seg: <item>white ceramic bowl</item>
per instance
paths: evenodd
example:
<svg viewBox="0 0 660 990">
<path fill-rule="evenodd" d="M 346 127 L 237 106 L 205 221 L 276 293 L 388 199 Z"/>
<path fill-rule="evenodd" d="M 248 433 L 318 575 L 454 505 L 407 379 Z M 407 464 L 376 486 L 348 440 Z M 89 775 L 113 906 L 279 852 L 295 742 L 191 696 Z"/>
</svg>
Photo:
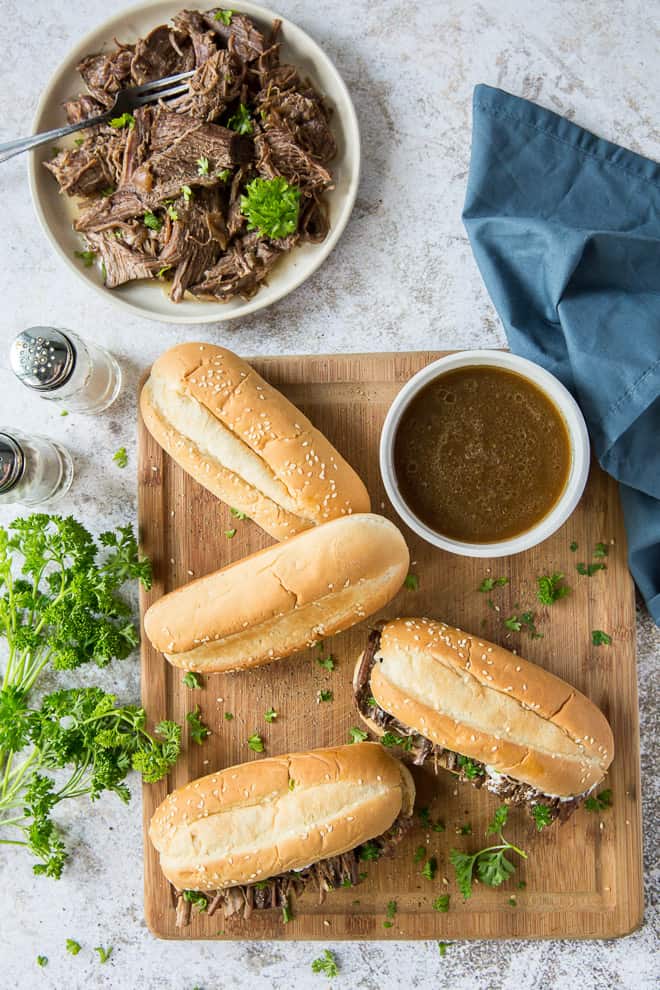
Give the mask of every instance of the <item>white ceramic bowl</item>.
<svg viewBox="0 0 660 990">
<path fill-rule="evenodd" d="M 389 410 L 382 429 L 380 447 L 380 468 L 387 493 L 396 511 L 410 528 L 430 544 L 459 555 L 492 558 L 508 556 L 529 549 L 545 540 L 566 521 L 577 505 L 585 487 L 590 464 L 590 448 L 586 424 L 577 403 L 559 380 L 537 364 L 507 352 L 491 350 L 474 350 L 456 353 L 440 359 L 425 367 L 408 381 L 398 394 Z M 395 436 L 403 413 L 413 397 L 431 381 L 448 372 L 464 367 L 485 365 L 502 368 L 515 372 L 528 379 L 544 392 L 563 416 L 570 439 L 571 459 L 569 474 L 563 493 L 548 514 L 530 529 L 513 538 L 491 543 L 467 543 L 448 538 L 430 528 L 415 515 L 401 496 L 395 474 L 393 457 Z"/>
<path fill-rule="evenodd" d="M 320 47 L 303 31 L 287 19 L 264 8 L 243 0 L 232 1 L 231 8 L 248 15 L 263 29 L 269 28 L 276 16 L 281 19 L 282 60 L 294 63 L 304 77 L 309 77 L 333 109 L 331 125 L 339 150 L 331 165 L 336 189 L 325 194 L 329 209 L 330 231 L 322 244 L 302 244 L 279 260 L 268 280 L 250 301 L 237 299 L 224 303 L 184 300 L 177 304 L 170 300 L 160 283 L 145 281 L 129 283 L 114 289 L 105 289 L 98 267 L 85 268 L 73 253 L 83 247 L 81 236 L 72 230 L 76 201 L 59 194 L 57 184 L 41 163 L 53 154 L 49 145 L 29 153 L 29 182 L 36 213 L 50 243 L 69 267 L 95 291 L 124 308 L 143 317 L 179 324 L 213 323 L 243 316 L 263 308 L 280 299 L 296 288 L 320 266 L 334 248 L 348 221 L 358 188 L 360 168 L 360 140 L 356 114 L 348 91 L 336 68 Z M 208 9 L 212 4 L 187 3 L 182 0 L 147 0 L 139 5 L 117 14 L 89 34 L 70 52 L 45 89 L 38 106 L 33 126 L 34 132 L 49 130 L 67 123 L 61 106 L 65 100 L 86 90 L 75 66 L 85 55 L 113 47 L 113 38 L 128 42 L 145 35 L 156 25 L 166 22 L 184 8 Z"/>
</svg>

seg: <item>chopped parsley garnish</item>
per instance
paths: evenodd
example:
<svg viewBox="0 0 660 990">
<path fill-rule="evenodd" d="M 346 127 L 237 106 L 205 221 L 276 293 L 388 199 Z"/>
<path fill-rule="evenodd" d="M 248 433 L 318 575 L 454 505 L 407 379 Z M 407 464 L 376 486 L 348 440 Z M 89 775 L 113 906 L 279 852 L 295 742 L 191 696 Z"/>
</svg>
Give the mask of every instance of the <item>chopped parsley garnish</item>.
<svg viewBox="0 0 660 990">
<path fill-rule="evenodd" d="M 293 920 L 293 913 L 291 908 L 290 903 L 289 897 L 287 897 L 284 904 L 282 906 L 282 919 L 284 924 L 288 924 L 289 922 Z"/>
<path fill-rule="evenodd" d="M 224 719 L 228 721 L 229 721 L 233 720 L 234 716 L 231 712 L 225 712 L 224 715 Z"/>
<path fill-rule="evenodd" d="M 101 965 L 106 963 L 110 957 L 113 951 L 113 947 L 109 945 L 107 949 L 100 946 L 94 947 L 94 951 L 98 953 Z"/>
<path fill-rule="evenodd" d="M 159 270 L 156 274 L 157 279 L 158 278 L 162 278 L 166 272 L 170 270 L 173 267 L 170 265 L 166 265 L 159 269 Z"/>
<path fill-rule="evenodd" d="M 354 726 L 349 729 L 349 743 L 356 743 L 365 741 L 368 737 L 368 733 L 358 727 Z"/>
<path fill-rule="evenodd" d="M 205 894 L 199 891 L 187 889 L 183 891 L 183 900 L 197 907 L 202 912 L 206 911 L 208 906 L 208 900 Z"/>
<path fill-rule="evenodd" d="M 423 827 L 430 828 L 432 823 L 431 819 L 430 810 L 428 807 L 423 807 L 419 809 L 419 815 L 420 823 Z"/>
<path fill-rule="evenodd" d="M 75 940 L 67 937 L 66 942 L 66 951 L 73 956 L 77 956 L 81 950 L 81 945 Z"/>
<path fill-rule="evenodd" d="M 155 231 L 160 231 L 162 227 L 163 223 L 162 219 L 157 216 L 151 211 L 146 211 L 143 217 L 143 223 L 149 228 Z"/>
<path fill-rule="evenodd" d="M 508 618 L 504 620 L 504 624 L 507 629 L 518 632 L 521 631 L 522 624 L 517 615 L 513 615 Z"/>
<path fill-rule="evenodd" d="M 126 448 L 122 446 L 115 452 L 112 459 L 116 463 L 119 468 L 123 469 L 127 467 L 128 461 L 128 457 L 127 453 Z"/>
<path fill-rule="evenodd" d="M 225 168 L 217 173 L 217 177 L 221 182 L 226 183 L 231 176 L 232 172 L 230 168 Z"/>
<path fill-rule="evenodd" d="M 542 804 L 537 804 L 532 807 L 532 816 L 535 822 L 537 830 L 541 831 L 546 827 L 552 824 L 552 815 L 549 806 Z"/>
<path fill-rule="evenodd" d="M 479 777 L 484 775 L 485 771 L 476 763 L 471 759 L 462 755 L 458 755 L 458 765 L 465 777 L 469 780 L 474 780 Z"/>
<path fill-rule="evenodd" d="M 230 26 L 234 12 L 233 10 L 225 9 L 220 9 L 215 12 L 214 17 L 215 20 L 221 22 L 226 26 Z"/>
<path fill-rule="evenodd" d="M 443 941 L 439 941 L 438 944 L 439 953 L 441 957 L 445 957 L 447 947 L 449 943 Z"/>
<path fill-rule="evenodd" d="M 571 552 L 576 552 L 578 548 L 578 545 L 577 541 L 572 541 L 569 548 Z"/>
<path fill-rule="evenodd" d="M 235 508 L 231 507 L 230 510 L 231 515 L 238 520 L 241 521 L 245 520 L 249 518 L 246 513 L 242 511 Z"/>
<path fill-rule="evenodd" d="M 591 812 L 598 812 L 603 811 L 612 807 L 612 801 L 613 793 L 611 789 L 607 789 L 600 792 L 599 794 L 588 797 L 585 802 L 585 809 Z"/>
<path fill-rule="evenodd" d="M 167 214 L 171 220 L 175 221 L 179 221 L 179 216 L 177 211 L 172 204 L 169 204 L 166 209 Z"/>
<path fill-rule="evenodd" d="M 420 874 L 425 878 L 432 881 L 436 875 L 438 866 L 436 857 L 432 856 L 426 862 Z"/>
<path fill-rule="evenodd" d="M 85 139 L 84 137 L 80 137 L 73 140 L 76 147 L 81 147 L 84 143 Z"/>
<path fill-rule="evenodd" d="M 612 637 L 604 631 L 600 630 L 593 630 L 591 636 L 592 634 L 592 644 L 596 646 L 600 646 L 605 645 L 609 646 L 612 642 Z"/>
<path fill-rule="evenodd" d="M 496 587 L 504 586 L 509 583 L 509 578 L 505 577 L 493 578 L 488 577 L 483 580 L 477 590 L 483 593 L 492 591 Z"/>
<path fill-rule="evenodd" d="M 607 569 L 605 564 L 601 563 L 593 563 L 587 564 L 583 562 L 579 562 L 576 566 L 577 572 L 581 575 L 591 577 L 599 571 Z"/>
<path fill-rule="evenodd" d="M 377 843 L 371 841 L 367 841 L 359 847 L 359 858 L 363 861 L 374 861 L 379 859 L 381 854 L 381 850 Z"/>
<path fill-rule="evenodd" d="M 277 711 L 271 707 L 270 709 L 265 712 L 264 717 L 267 723 L 272 723 L 277 719 L 278 715 Z"/>
<path fill-rule="evenodd" d="M 465 823 L 457 829 L 457 833 L 463 835 L 472 835 L 472 827 L 470 823 Z"/>
<path fill-rule="evenodd" d="M 256 753 L 260 753 L 264 751 L 264 743 L 261 737 L 258 733 L 254 733 L 253 735 L 248 738 L 247 743 L 249 749 Z"/>
<path fill-rule="evenodd" d="M 182 683 L 190 689 L 201 689 L 203 685 L 199 675 L 189 670 L 182 678 Z"/>
<path fill-rule="evenodd" d="M 233 539 L 237 532 L 236 528 L 231 528 L 224 531 L 224 534 L 227 539 Z"/>
<path fill-rule="evenodd" d="M 80 259 L 87 268 L 92 266 L 94 262 L 97 252 L 92 250 L 85 250 L 83 251 L 75 251 L 74 256 Z"/>
<path fill-rule="evenodd" d="M 384 733 L 380 740 L 381 744 L 386 747 L 400 747 L 405 751 L 410 751 L 412 748 L 412 736 L 402 736 L 389 731 Z"/>
<path fill-rule="evenodd" d="M 44 955 L 38 955 L 36 959 L 37 965 L 43 968 L 48 964 L 48 957 Z"/>
<path fill-rule="evenodd" d="M 311 966 L 313 973 L 322 973 L 327 977 L 331 979 L 337 977 L 339 973 L 339 969 L 333 952 L 325 948 L 322 957 L 316 959 L 312 962 Z"/>
<path fill-rule="evenodd" d="M 568 585 L 564 583 L 564 575 L 558 571 L 550 575 L 544 575 L 537 578 L 537 598 L 541 604 L 549 606 L 570 594 L 570 589 Z"/>
<path fill-rule="evenodd" d="M 606 544 L 602 542 L 598 542 L 595 547 L 593 554 L 594 558 L 599 559 L 603 559 L 607 557 L 609 552 L 608 548 Z"/>
<path fill-rule="evenodd" d="M 208 157 L 202 156 L 197 159 L 196 163 L 198 167 L 197 171 L 200 176 L 209 176 L 209 161 Z"/>
<path fill-rule="evenodd" d="M 531 611 L 526 611 L 519 614 L 514 614 L 504 620 L 504 625 L 508 630 L 519 632 L 523 629 L 528 632 L 532 639 L 543 638 L 544 633 L 539 633 L 535 624 L 535 614 Z"/>
<path fill-rule="evenodd" d="M 390 900 L 387 905 L 386 910 L 386 919 L 383 923 L 383 928 L 392 928 L 394 923 L 393 920 L 397 912 L 397 902 L 394 900 Z"/>
<path fill-rule="evenodd" d="M 449 910 L 450 894 L 439 895 L 433 902 L 432 905 L 433 909 L 441 913 L 447 913 Z"/>
<path fill-rule="evenodd" d="M 210 734 L 210 730 L 200 719 L 201 710 L 198 704 L 194 710 L 186 714 L 186 720 L 190 729 L 190 736 L 193 741 L 200 746 Z"/>
<path fill-rule="evenodd" d="M 185 202 L 189 202 L 193 198 L 194 194 L 190 186 L 186 184 L 181 186 L 181 192 L 184 198 Z M 177 220 L 177 217 L 173 218 Z"/>
<path fill-rule="evenodd" d="M 102 189 L 100 195 L 104 198 L 109 198 L 115 191 L 115 186 L 109 186 Z"/>
<path fill-rule="evenodd" d="M 517 900 L 515 896 L 516 895 L 513 895 L 509 897 L 508 902 L 510 906 L 515 907 L 517 906 Z"/>
<path fill-rule="evenodd" d="M 110 119 L 109 126 L 115 129 L 121 129 L 127 127 L 132 130 L 135 125 L 135 118 L 130 112 L 125 112 L 118 117 Z"/>
<path fill-rule="evenodd" d="M 413 858 L 414 862 L 416 863 L 420 862 L 426 858 L 426 847 L 420 844 L 415 851 Z"/>
<path fill-rule="evenodd" d="M 334 656 L 330 654 L 324 658 L 321 655 L 315 658 L 317 663 L 323 668 L 329 671 L 334 671 L 336 663 Z"/>
<path fill-rule="evenodd" d="M 69 414 L 68 410 L 64 409 L 60 411 L 60 417 L 67 417 Z"/>
<path fill-rule="evenodd" d="M 416 591 L 419 589 L 419 580 L 418 576 L 410 572 L 406 577 L 404 581 L 404 586 L 407 590 Z"/>
<path fill-rule="evenodd" d="M 229 119 L 227 123 L 228 128 L 232 129 L 241 135 L 249 135 L 253 133 L 254 126 L 248 109 L 242 102 L 234 113 Z M 263 181 L 274 181 L 272 180 L 260 180 Z M 248 186 L 248 193 L 250 187 Z"/>
<path fill-rule="evenodd" d="M 263 236 L 275 239 L 283 238 L 296 231 L 298 224 L 300 196 L 300 188 L 290 185 L 282 176 L 271 179 L 256 178 L 246 186 L 247 195 L 242 196 L 240 202 L 241 210 L 248 220 L 248 231 L 256 230 Z"/>
<path fill-rule="evenodd" d="M 320 690 L 317 697 L 319 702 L 331 702 L 333 699 L 333 690 Z"/>
<path fill-rule="evenodd" d="M 500 844 L 487 847 L 471 855 L 452 848 L 450 855 L 450 861 L 454 867 L 458 886 L 466 901 L 471 895 L 474 872 L 480 882 L 493 887 L 501 885 L 515 870 L 515 866 L 504 854 L 510 850 L 526 860 L 527 854 L 504 838 L 502 831 L 508 819 L 508 806 L 502 805 L 497 810 L 487 830 L 487 834 L 497 834 L 500 840 Z"/>
</svg>

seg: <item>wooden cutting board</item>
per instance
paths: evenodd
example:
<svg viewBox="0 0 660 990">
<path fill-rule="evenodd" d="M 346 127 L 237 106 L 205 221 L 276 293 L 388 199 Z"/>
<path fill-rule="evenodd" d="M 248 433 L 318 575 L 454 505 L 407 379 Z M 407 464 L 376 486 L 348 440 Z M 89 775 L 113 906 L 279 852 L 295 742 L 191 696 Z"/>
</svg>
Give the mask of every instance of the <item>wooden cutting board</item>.
<svg viewBox="0 0 660 990">
<path fill-rule="evenodd" d="M 182 722 L 197 703 L 213 733 L 201 747 L 186 738 L 182 757 L 168 779 L 144 788 L 146 922 L 155 935 L 165 938 L 284 939 L 415 939 L 615 937 L 637 928 L 642 918 L 640 779 L 633 586 L 626 567 L 625 537 L 616 485 L 594 463 L 584 498 L 565 526 L 539 548 L 500 561 L 463 558 L 429 547 L 403 526 L 420 589 L 402 590 L 382 615 L 432 615 L 515 650 L 578 686 L 607 714 L 615 734 L 616 756 L 606 785 L 613 789 L 613 808 L 600 815 L 581 809 L 565 824 L 537 833 L 521 810 L 512 810 L 506 836 L 530 856 L 502 888 L 477 887 L 468 903 L 458 894 L 448 857 L 451 847 L 473 852 L 487 844 L 483 832 L 499 801 L 495 796 L 455 782 L 450 774 L 415 769 L 419 806 L 430 806 L 432 819 L 446 824 L 445 832 L 427 831 L 420 824 L 399 848 L 395 858 L 368 864 L 368 879 L 356 888 L 333 891 L 322 905 L 311 890 L 296 902 L 294 920 L 283 926 L 280 911 L 256 911 L 248 922 L 198 914 L 189 928 L 177 931 L 168 887 L 146 833 L 151 814 L 169 790 L 215 769 L 263 757 L 248 750 L 247 738 L 258 730 L 270 755 L 347 742 L 349 727 L 360 724 L 352 705 L 351 675 L 368 630 L 367 621 L 325 643 L 338 662 L 333 673 L 318 666 L 312 650 L 245 674 L 206 676 L 203 691 L 184 688 L 181 671 L 170 666 L 142 637 L 142 699 L 153 722 L 166 717 Z M 378 467 L 379 434 L 387 409 L 404 381 L 440 354 L 420 353 L 259 358 L 251 363 L 310 417 L 356 468 L 368 486 L 373 509 L 399 522 L 384 494 Z M 235 521 L 225 507 L 174 464 L 139 423 L 139 523 L 142 550 L 154 561 L 154 588 L 141 599 L 142 610 L 168 591 L 270 544 L 272 540 L 250 521 Z M 550 609 L 535 608 L 542 639 L 507 631 L 502 622 L 515 608 L 534 608 L 535 577 L 552 571 L 564 571 L 574 592 Z M 576 574 L 577 561 L 590 561 L 597 541 L 610 545 L 607 569 L 590 578 Z M 413 853 L 422 844 L 440 865 L 434 882 L 424 878 Z M 507 576 L 511 582 L 491 595 L 497 611 L 477 589 L 486 576 Z M 592 647 L 591 630 L 602 629 L 613 636 L 612 647 Z M 449 913 L 433 911 L 432 900 L 442 893 L 451 894 Z M 384 928 L 386 905 L 394 899 L 399 909 L 392 927 Z M 333 703 L 316 703 L 319 689 L 333 690 Z M 280 716 L 267 725 L 263 713 L 273 706 Z M 472 835 L 459 834 L 464 825 L 471 825 Z M 236 528 L 230 540 L 223 531 Z"/>
</svg>

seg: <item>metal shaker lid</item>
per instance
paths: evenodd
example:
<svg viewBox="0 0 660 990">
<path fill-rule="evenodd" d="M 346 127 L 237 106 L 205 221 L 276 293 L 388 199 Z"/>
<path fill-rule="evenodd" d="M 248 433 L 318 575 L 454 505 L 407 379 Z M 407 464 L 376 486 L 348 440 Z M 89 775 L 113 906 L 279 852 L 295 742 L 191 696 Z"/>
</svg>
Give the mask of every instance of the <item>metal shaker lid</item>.
<svg viewBox="0 0 660 990">
<path fill-rule="evenodd" d="M 49 391 L 59 388 L 68 381 L 75 367 L 76 352 L 71 340 L 61 331 L 53 327 L 37 326 L 22 331 L 14 340 L 10 349 L 10 362 L 12 370 L 21 382 L 30 388 L 40 391 Z"/>
<path fill-rule="evenodd" d="M 8 434 L 0 432 L 0 494 L 11 490 L 20 479 L 23 473 L 25 461 L 23 452 L 17 441 Z"/>
</svg>

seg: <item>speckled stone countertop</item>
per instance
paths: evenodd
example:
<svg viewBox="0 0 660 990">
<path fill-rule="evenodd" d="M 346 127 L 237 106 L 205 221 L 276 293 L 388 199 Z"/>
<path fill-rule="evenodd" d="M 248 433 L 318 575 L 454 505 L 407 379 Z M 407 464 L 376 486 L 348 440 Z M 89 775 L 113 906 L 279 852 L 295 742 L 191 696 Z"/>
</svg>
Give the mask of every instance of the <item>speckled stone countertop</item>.
<svg viewBox="0 0 660 990">
<path fill-rule="evenodd" d="M 337 64 L 355 99 L 363 137 L 364 169 L 355 212 L 334 254 L 306 284 L 280 303 L 247 319 L 196 331 L 134 319 L 88 291 L 53 255 L 40 230 L 30 203 L 24 158 L 2 165 L 1 350 L 15 330 L 49 321 L 78 331 L 106 344 L 122 363 L 126 383 L 118 403 L 100 418 L 59 417 L 59 411 L 26 395 L 3 366 L 0 370 L 2 422 L 49 434 L 65 443 L 74 455 L 77 477 L 62 509 L 76 514 L 95 531 L 135 518 L 135 388 L 140 373 L 164 348 L 197 334 L 243 353 L 286 353 L 502 346 L 505 338 L 477 271 L 460 219 L 470 152 L 471 95 L 474 83 L 490 83 L 535 100 L 613 140 L 650 157 L 660 159 L 660 64 L 657 53 L 658 0 L 546 0 L 403 2 L 399 0 L 336 0 L 333 4 L 280 0 L 279 8 L 320 42 Z M 60 882 L 34 877 L 22 852 L 1 852 L 0 989 L 106 987 L 145 990 L 244 987 L 254 989 L 328 986 L 309 966 L 323 946 L 315 944 L 158 942 L 145 927 L 142 910 L 142 840 L 138 781 L 129 809 L 112 797 L 67 809 L 68 840 L 77 852 Z M 645 830 L 646 918 L 641 931 L 613 942 L 452 943 L 442 959 L 435 943 L 335 943 L 341 974 L 332 986 L 370 990 L 445 987 L 495 990 L 645 988 L 657 985 L 658 849 L 656 766 L 658 762 L 657 667 L 660 635 L 640 606 L 638 636 Z M 68 48 L 120 6 L 103 0 L 0 0 L 0 141 L 28 133 L 38 96 Z M 129 701 L 140 695 L 137 658 L 100 673 L 99 682 Z M 121 471 L 112 464 L 112 452 L 122 444 L 129 450 L 129 469 Z M 98 944 L 115 946 L 111 959 L 102 967 L 91 949 Z M 74 936 L 85 948 L 75 959 L 64 952 L 65 938 Z M 47 968 L 36 967 L 37 953 L 49 956 Z M 0 523 L 14 515 L 3 509 Z"/>
</svg>

